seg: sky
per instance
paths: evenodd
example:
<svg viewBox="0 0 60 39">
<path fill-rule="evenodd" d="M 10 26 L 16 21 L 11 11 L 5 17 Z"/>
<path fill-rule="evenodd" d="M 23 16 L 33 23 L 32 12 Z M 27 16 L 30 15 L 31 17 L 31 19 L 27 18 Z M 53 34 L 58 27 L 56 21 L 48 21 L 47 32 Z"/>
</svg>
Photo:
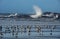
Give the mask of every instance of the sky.
<svg viewBox="0 0 60 39">
<path fill-rule="evenodd" d="M 34 12 L 33 6 L 35 5 L 39 6 L 42 10 L 44 12 L 48 12 L 46 11 L 51 12 L 55 12 L 60 13 L 60 0 L 0 0 L 0 13 L 18 13 L 31 14 L 29 13 L 34 14 L 31 12 Z"/>
</svg>

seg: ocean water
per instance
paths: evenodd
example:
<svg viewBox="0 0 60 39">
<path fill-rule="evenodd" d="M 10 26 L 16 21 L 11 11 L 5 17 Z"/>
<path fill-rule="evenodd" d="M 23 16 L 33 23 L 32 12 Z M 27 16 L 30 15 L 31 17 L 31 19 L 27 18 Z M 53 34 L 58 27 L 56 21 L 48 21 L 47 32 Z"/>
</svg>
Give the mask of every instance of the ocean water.
<svg viewBox="0 0 60 39">
<path fill-rule="evenodd" d="M 15 19 L 11 18 L 3 18 L 5 19 L 0 19 L 0 26 L 2 26 L 2 31 L 0 31 L 1 32 L 4 34 L 0 36 L 4 39 L 60 39 L 60 20 L 54 20 L 42 18 L 43 19 L 39 18 L 41 19 L 27 19 L 21 18 L 23 19 L 19 18 Z M 30 26 L 31 27 L 30 32 L 29 34 L 28 29 L 24 29 L 23 30 L 22 32 L 20 27 L 23 26 L 25 28 L 28 26 Z M 15 31 L 13 36 L 13 34 L 12 30 L 14 30 L 10 28 L 13 27 L 17 27 L 18 25 L 19 31 L 17 28 Z M 37 32 L 36 30 L 36 26 L 40 26 L 41 28 L 41 32 Z M 10 31 L 5 31 L 8 26 L 9 28 Z M 53 30 L 52 27 L 55 26 L 55 28 Z M 15 34 L 18 33 L 17 35 Z M 49 27 L 48 28 L 48 26 L 49 26 Z M 25 31 L 25 32 L 24 33 L 24 31 Z M 9 32 L 10 32 L 10 33 L 9 34 Z M 52 34 L 51 35 L 51 33 L 52 33 Z"/>
</svg>

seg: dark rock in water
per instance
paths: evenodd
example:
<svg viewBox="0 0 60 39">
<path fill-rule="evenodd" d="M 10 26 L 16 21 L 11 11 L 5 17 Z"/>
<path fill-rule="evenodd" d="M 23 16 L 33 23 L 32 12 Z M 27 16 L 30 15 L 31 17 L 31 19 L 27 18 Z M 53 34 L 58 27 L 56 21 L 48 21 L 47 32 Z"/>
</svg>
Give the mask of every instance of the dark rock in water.
<svg viewBox="0 0 60 39">
<path fill-rule="evenodd" d="M 0 31 L 2 31 L 2 26 L 0 26 Z"/>
<path fill-rule="evenodd" d="M 2 17 L 2 18 L 25 18 L 25 19 L 28 18 L 29 19 L 30 18 L 30 19 L 33 19 L 32 17 L 30 17 L 31 14 L 19 14 L 18 12 L 16 16 L 10 16 L 10 17 L 7 17 L 12 14 L 15 15 L 15 13 L 0 13 L 0 15 L 2 15 L 2 16 L 0 16 L 0 19 Z M 55 16 L 58 15 L 58 18 L 57 19 L 60 19 L 60 13 L 55 13 L 55 12 L 44 12 L 43 15 L 46 15 L 47 14 L 49 15 L 49 14 L 54 14 L 53 18 Z M 41 16 L 45 18 L 52 18 L 52 16 L 51 17 L 48 17 L 48 16 Z M 38 17 L 37 19 L 40 19 L 41 17 Z M 3 16 L 3 17 L 2 16 Z"/>
</svg>

